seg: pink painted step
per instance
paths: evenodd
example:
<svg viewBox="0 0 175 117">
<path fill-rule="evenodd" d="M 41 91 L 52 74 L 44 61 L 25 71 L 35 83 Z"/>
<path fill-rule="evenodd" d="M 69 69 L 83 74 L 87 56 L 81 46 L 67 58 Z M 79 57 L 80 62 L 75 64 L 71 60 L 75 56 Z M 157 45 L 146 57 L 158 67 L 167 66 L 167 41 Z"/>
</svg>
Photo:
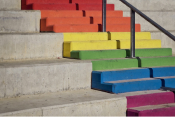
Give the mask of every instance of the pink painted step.
<svg viewBox="0 0 175 117">
<path fill-rule="evenodd" d="M 131 108 L 127 110 L 127 116 L 175 116 L 175 103 L 171 103 L 167 104 L 155 105 L 144 106 Z"/>
<path fill-rule="evenodd" d="M 164 92 L 162 93 L 155 93 L 151 94 L 141 95 L 130 96 L 126 97 L 127 99 L 127 108 L 137 107 L 141 106 L 152 105 L 164 104 L 169 103 L 174 103 L 175 101 L 175 97 L 173 92 Z"/>
</svg>

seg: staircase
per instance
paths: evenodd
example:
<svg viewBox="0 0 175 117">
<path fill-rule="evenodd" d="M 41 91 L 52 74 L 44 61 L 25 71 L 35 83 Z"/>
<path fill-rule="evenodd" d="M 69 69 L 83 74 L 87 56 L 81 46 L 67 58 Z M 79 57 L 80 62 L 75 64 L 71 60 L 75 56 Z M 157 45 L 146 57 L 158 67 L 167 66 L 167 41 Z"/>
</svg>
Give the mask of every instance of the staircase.
<svg viewBox="0 0 175 117">
<path fill-rule="evenodd" d="M 3 116 L 7 115 L 12 116 L 26 115 L 35 116 L 64 116 L 68 115 L 75 116 L 85 116 L 89 115 L 98 116 L 102 115 L 109 116 L 175 116 L 175 102 L 174 92 L 159 90 L 163 87 L 175 88 L 175 58 L 173 54 L 172 48 L 162 48 L 161 39 L 153 39 L 150 32 L 141 32 L 141 24 L 136 24 L 136 58 L 130 58 L 130 17 L 124 17 L 123 11 L 115 10 L 115 4 L 107 4 L 107 32 L 102 32 L 102 0 L 14 0 L 21 3 L 21 11 L 9 8 L 9 11 L 1 11 L 4 19 L 2 25 L 0 38 L 1 50 L 0 74 L 4 74 L 0 78 L 0 88 L 2 91 L 0 94 L 0 115 Z M 116 111 L 113 111 L 114 107 Z"/>
</svg>

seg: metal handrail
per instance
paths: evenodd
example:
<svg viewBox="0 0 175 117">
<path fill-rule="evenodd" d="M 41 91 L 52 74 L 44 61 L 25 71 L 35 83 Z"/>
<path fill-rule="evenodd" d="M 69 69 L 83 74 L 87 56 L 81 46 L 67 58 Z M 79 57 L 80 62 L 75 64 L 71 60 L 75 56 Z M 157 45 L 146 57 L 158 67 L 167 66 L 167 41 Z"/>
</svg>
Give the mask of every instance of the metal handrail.
<svg viewBox="0 0 175 117">
<path fill-rule="evenodd" d="M 141 16 L 143 18 L 153 25 L 157 28 L 162 32 L 173 40 L 175 41 L 175 36 L 173 35 L 158 24 L 143 13 L 132 5 L 125 0 L 119 0 L 131 9 L 131 54 L 130 54 L 132 59 L 133 58 L 135 57 L 135 12 Z M 104 28 L 106 28 L 107 27 L 103 27 L 103 28 L 103 30 L 107 30 L 105 29 Z M 104 14 L 105 13 L 105 17 L 106 16 L 106 12 L 104 12 L 104 13 L 101 14 Z M 103 21 L 106 20 L 106 18 L 105 20 L 103 16 Z M 106 7 L 104 4 L 103 7 L 105 6 Z M 107 0 L 102 0 L 105 1 Z"/>
</svg>

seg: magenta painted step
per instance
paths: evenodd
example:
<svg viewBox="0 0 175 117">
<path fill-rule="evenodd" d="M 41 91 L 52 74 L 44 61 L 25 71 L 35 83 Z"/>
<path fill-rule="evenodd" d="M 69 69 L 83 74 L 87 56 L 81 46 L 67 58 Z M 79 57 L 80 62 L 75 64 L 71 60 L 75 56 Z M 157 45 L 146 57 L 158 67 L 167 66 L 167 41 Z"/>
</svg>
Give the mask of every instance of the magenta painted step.
<svg viewBox="0 0 175 117">
<path fill-rule="evenodd" d="M 78 4 L 78 10 L 102 10 L 102 4 Z M 114 12 L 114 4 L 107 4 L 106 8 L 107 10 L 111 10 L 112 11 L 113 10 Z"/>
<path fill-rule="evenodd" d="M 141 95 L 130 96 L 126 97 L 127 99 L 127 108 L 137 107 L 139 106 L 154 105 L 163 104 L 170 103 L 174 103 L 175 101 L 175 97 L 173 92 L 164 92 L 162 93 L 155 93 L 151 94 Z"/>
<path fill-rule="evenodd" d="M 155 105 L 154 106 L 152 105 L 139 107 L 133 108 L 128 109 L 127 112 L 127 116 L 175 116 L 175 103 L 168 103 L 170 104 Z"/>
</svg>

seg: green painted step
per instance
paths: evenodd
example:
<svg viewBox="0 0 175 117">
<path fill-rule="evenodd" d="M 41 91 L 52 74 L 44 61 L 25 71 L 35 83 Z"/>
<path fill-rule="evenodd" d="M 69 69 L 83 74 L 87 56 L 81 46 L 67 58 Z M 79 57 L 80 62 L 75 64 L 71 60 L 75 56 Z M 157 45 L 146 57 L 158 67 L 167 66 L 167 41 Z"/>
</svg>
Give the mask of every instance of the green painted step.
<svg viewBox="0 0 175 117">
<path fill-rule="evenodd" d="M 161 57 L 145 58 L 138 58 L 140 57 L 134 58 L 117 59 L 107 60 L 96 60 L 92 61 L 93 70 L 95 71 L 100 70 L 106 70 L 119 69 L 130 68 L 147 67 L 152 67 L 171 66 L 175 66 L 175 57 L 171 56 L 172 57 Z"/>
<path fill-rule="evenodd" d="M 90 50 L 84 51 L 72 51 L 71 54 L 71 58 L 84 60 L 97 59 L 104 59 L 121 58 L 125 58 L 130 56 L 130 50 L 128 49 L 121 49 L 117 50 L 92 50 L 88 51 Z M 172 49 L 170 48 L 155 48 L 151 49 L 136 49 L 136 57 L 148 57 L 165 56 L 172 56 Z"/>
</svg>

